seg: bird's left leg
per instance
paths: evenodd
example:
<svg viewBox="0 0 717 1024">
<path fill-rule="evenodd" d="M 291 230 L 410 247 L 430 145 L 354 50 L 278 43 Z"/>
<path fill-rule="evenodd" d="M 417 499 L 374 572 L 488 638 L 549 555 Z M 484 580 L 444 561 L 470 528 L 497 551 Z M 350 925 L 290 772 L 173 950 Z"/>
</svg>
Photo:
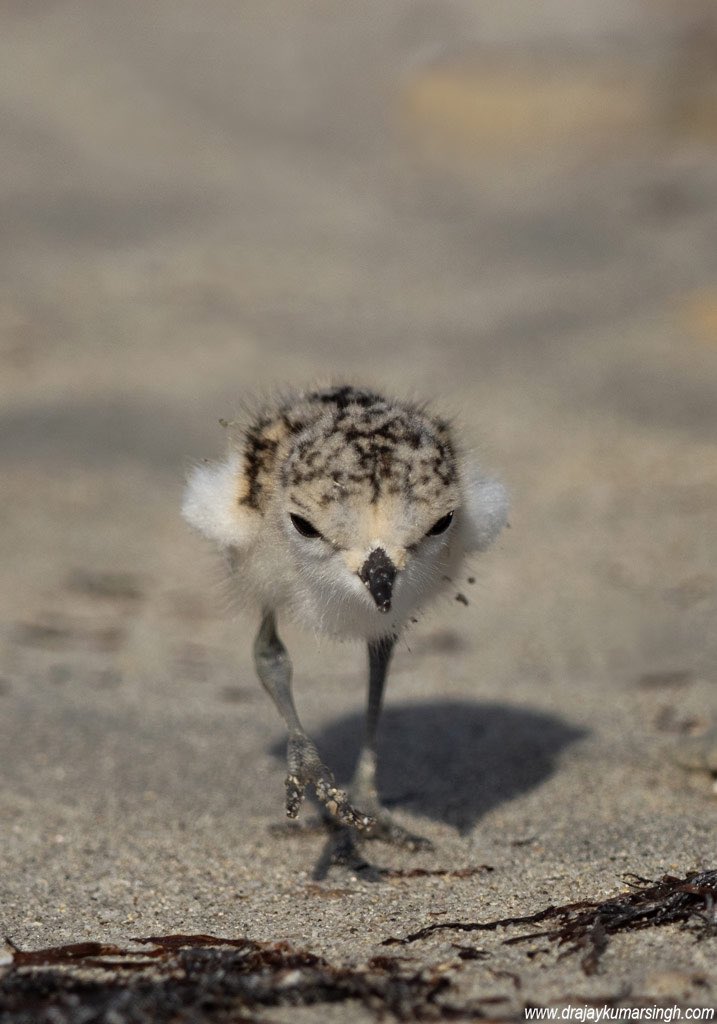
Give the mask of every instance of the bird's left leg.
<svg viewBox="0 0 717 1024">
<path fill-rule="evenodd" d="M 351 797 L 375 819 L 375 824 L 361 834 L 367 838 L 374 838 L 415 850 L 432 848 L 430 841 L 407 830 L 397 823 L 379 801 L 376 783 L 376 735 L 383 702 L 383 697 L 388 670 L 395 644 L 395 637 L 386 637 L 368 642 L 369 688 L 364 740 L 350 790 Z"/>
</svg>

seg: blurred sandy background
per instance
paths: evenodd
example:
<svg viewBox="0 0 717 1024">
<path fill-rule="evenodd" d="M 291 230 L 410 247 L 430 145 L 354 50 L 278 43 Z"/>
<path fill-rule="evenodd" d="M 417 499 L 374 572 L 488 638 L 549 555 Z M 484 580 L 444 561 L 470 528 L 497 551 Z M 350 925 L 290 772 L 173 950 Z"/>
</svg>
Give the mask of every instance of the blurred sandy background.
<svg viewBox="0 0 717 1024">
<path fill-rule="evenodd" d="M 24 945 L 179 930 L 284 938 L 342 957 L 370 955 L 387 933 L 420 927 L 429 912 L 486 918 L 619 889 L 624 870 L 646 875 L 713 865 L 715 806 L 712 790 L 717 591 L 717 19 L 713 3 L 612 0 L 415 0 L 91 3 L 23 1 L 0 9 L 0 447 L 2 928 Z M 183 477 L 192 460 L 222 452 L 219 421 L 256 389 L 334 376 L 433 397 L 458 418 L 489 468 L 505 478 L 513 497 L 512 528 L 479 567 L 469 607 L 448 604 L 426 619 L 397 658 L 388 704 L 382 785 L 399 814 L 435 839 L 435 864 L 491 862 L 496 872 L 452 885 L 435 879 L 373 887 L 339 876 L 342 895 L 322 901 L 309 881 L 320 838 L 281 840 L 267 830 L 282 814 L 281 728 L 253 677 L 249 648 L 254 623 L 231 614 L 212 558 L 177 516 Z M 322 748 L 344 769 L 363 706 L 363 654 L 287 630 L 300 709 Z M 598 990 L 709 999 L 717 979 L 702 950 L 669 930 L 621 939 L 607 955 Z M 575 966 L 496 947 L 493 963 L 526 975 L 523 996 L 480 962 L 470 966 L 462 984 L 520 1003 L 526 991 L 548 1000 L 587 984 Z M 409 865 L 408 855 L 376 847 L 379 862 Z M 419 952 L 436 959 L 439 940 Z"/>
</svg>

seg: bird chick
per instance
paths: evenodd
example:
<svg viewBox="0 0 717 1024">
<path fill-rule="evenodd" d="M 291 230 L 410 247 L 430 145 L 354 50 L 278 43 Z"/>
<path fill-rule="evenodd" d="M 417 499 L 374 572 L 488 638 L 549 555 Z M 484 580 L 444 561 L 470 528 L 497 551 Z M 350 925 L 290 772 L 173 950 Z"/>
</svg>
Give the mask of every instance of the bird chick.
<svg viewBox="0 0 717 1024">
<path fill-rule="evenodd" d="M 282 396 L 262 407 L 232 434 L 226 459 L 194 468 L 188 479 L 183 502 L 183 517 L 225 552 L 238 595 L 260 609 L 261 623 L 253 646 L 257 675 L 281 714 L 288 731 L 286 810 L 290 818 L 296 817 L 309 784 L 334 821 L 367 835 L 417 848 L 427 844 L 395 823 L 381 806 L 377 797 L 375 739 L 389 664 L 398 634 L 417 611 L 448 586 L 466 553 L 487 549 L 506 522 L 507 500 L 503 485 L 484 476 L 459 450 L 448 422 L 427 412 L 425 407 L 351 386 L 339 386 Z M 291 690 L 292 666 L 276 626 L 278 614 L 286 614 L 319 632 L 365 640 L 368 648 L 368 706 L 363 746 L 349 794 L 339 789 L 299 720 Z"/>
</svg>

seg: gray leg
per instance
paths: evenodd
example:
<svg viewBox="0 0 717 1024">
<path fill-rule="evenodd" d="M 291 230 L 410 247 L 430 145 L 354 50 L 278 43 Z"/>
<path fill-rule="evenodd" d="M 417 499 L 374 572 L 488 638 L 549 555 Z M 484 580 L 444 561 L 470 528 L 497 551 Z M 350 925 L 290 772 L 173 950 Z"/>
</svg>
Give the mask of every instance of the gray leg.
<svg viewBox="0 0 717 1024">
<path fill-rule="evenodd" d="M 362 794 L 366 799 L 374 804 L 378 804 L 378 796 L 376 786 L 376 735 L 383 702 L 384 690 L 390 662 L 395 644 L 395 639 L 390 637 L 368 642 L 368 653 L 369 679 L 367 709 L 363 742 L 352 784 L 352 790 Z"/>
<path fill-rule="evenodd" d="M 371 817 L 355 809 L 344 792 L 336 787 L 332 774 L 322 763 L 316 748 L 305 732 L 300 722 L 293 699 L 291 684 L 292 668 L 288 654 L 277 633 L 274 613 L 268 610 L 264 614 L 254 645 L 255 666 L 262 684 L 274 702 L 286 725 L 289 733 L 287 754 L 288 772 L 286 780 L 286 810 L 290 819 L 297 816 L 308 784 L 313 784 L 317 796 L 332 817 L 341 823 L 360 830 L 373 824 Z"/>
<path fill-rule="evenodd" d="M 376 733 L 382 707 L 386 678 L 396 638 L 384 638 L 368 644 L 369 679 L 368 700 L 364 739 L 350 791 L 351 799 L 366 809 L 373 819 L 373 823 L 360 834 L 365 839 L 378 839 L 414 850 L 432 849 L 432 844 L 425 838 L 410 832 L 397 823 L 379 802 L 376 784 Z M 340 865 L 354 872 L 365 881 L 379 881 L 387 876 L 387 871 L 368 862 L 362 854 L 357 841 L 357 833 L 355 828 L 334 826 L 315 870 L 314 878 L 323 879 L 332 865 Z"/>
<path fill-rule="evenodd" d="M 375 838 L 416 850 L 432 848 L 431 843 L 423 837 L 413 834 L 397 824 L 379 802 L 376 784 L 376 733 L 382 707 L 384 690 L 389 666 L 396 639 L 391 637 L 369 642 L 368 647 L 369 678 L 368 701 L 364 740 L 351 788 L 351 796 L 375 818 L 375 824 L 365 831 L 366 838 Z"/>
</svg>

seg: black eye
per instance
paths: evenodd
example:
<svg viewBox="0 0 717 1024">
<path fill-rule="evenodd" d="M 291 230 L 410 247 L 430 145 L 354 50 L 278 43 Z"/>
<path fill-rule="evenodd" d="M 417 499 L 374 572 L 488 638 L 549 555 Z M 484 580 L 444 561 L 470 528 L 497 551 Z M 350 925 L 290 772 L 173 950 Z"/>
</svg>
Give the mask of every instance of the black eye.
<svg viewBox="0 0 717 1024">
<path fill-rule="evenodd" d="M 454 514 L 453 510 L 442 517 L 427 531 L 426 536 L 435 536 L 444 533 L 451 524 Z"/>
<path fill-rule="evenodd" d="M 306 519 L 294 513 L 290 513 L 290 518 L 296 530 L 303 536 L 309 538 L 317 538 L 321 537 L 320 532 Z"/>
</svg>

